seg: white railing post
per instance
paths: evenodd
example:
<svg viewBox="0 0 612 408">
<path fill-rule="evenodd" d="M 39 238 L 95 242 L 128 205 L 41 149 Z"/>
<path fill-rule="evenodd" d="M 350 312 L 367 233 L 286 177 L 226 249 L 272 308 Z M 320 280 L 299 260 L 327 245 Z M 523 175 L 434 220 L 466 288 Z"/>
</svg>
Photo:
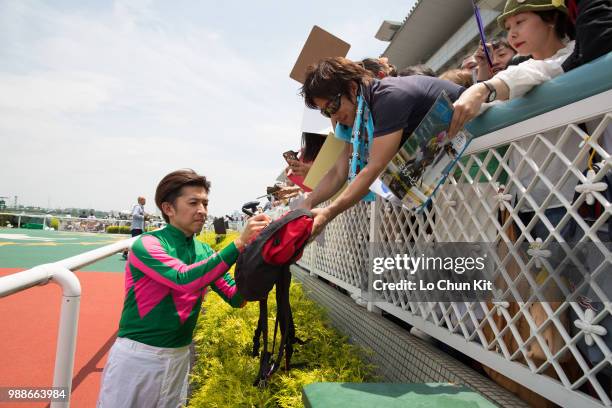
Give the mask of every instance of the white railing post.
<svg viewBox="0 0 612 408">
<path fill-rule="evenodd" d="M 56 350 L 56 356 L 54 372 L 53 387 L 57 387 L 66 388 L 69 397 L 72 391 L 72 379 L 74 364 L 80 307 L 81 288 L 80 283 L 76 275 L 66 268 L 65 268 L 53 264 L 44 266 L 52 269 L 52 277 L 51 281 L 60 285 L 62 289 L 62 300 Z M 51 403 L 51 408 L 69 407 L 70 403 L 70 397 L 63 401 L 55 401 Z"/>
<path fill-rule="evenodd" d="M 72 389 L 72 377 L 73 373 L 80 306 L 81 286 L 77 276 L 71 271 L 79 269 L 130 247 L 138 237 L 133 237 L 50 264 L 39 265 L 31 269 L 6 276 L 0 278 L 0 298 L 19 292 L 38 285 L 44 285 L 50 282 L 58 284 L 62 289 L 62 296 L 60 317 L 57 340 L 53 384 L 53 388 L 63 388 L 66 392 L 66 399 L 51 401 L 51 408 L 62 408 L 69 407 Z"/>
<path fill-rule="evenodd" d="M 368 259 L 367 270 L 365 271 L 367 278 L 365 285 L 367 286 L 362 293 L 366 293 L 367 301 L 367 310 L 373 313 L 380 314 L 382 313 L 381 309 L 376 306 L 373 300 L 375 295 L 370 285 L 370 264 L 374 255 L 375 248 L 373 246 L 377 241 L 377 233 L 380 227 L 381 220 L 379 208 L 384 204 L 381 198 L 377 196 L 376 201 L 370 203 L 370 225 L 369 238 Z"/>
<path fill-rule="evenodd" d="M 75 354 L 81 291 L 80 283 L 76 275 L 66 268 L 56 264 L 45 264 L 37 267 L 0 278 L 0 297 L 5 297 L 17 292 L 22 291 L 34 286 L 47 284 L 51 281 L 58 284 L 62 289 L 62 299 L 57 341 L 54 374 L 53 387 L 65 389 L 66 394 L 61 401 L 51 401 L 51 408 L 69 407 Z"/>
</svg>

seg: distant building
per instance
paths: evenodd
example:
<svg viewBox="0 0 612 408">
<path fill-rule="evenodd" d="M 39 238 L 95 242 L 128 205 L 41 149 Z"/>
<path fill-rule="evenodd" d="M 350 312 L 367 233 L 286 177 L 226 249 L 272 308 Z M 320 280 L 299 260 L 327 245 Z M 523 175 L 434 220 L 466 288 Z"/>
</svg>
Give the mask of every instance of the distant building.
<svg viewBox="0 0 612 408">
<path fill-rule="evenodd" d="M 471 0 L 417 0 L 415 4 L 402 22 L 384 21 L 375 36 L 377 39 L 390 42 L 382 56 L 389 58 L 389 62 L 393 64 L 400 70 L 408 66 L 424 64 L 430 67 L 438 74 L 448 69 L 459 66 L 465 55 L 476 48 L 480 41 L 479 35 L 473 12 Z M 502 10 L 506 0 L 482 0 L 477 2 L 481 15 L 487 38 L 491 38 L 499 34 L 502 30 L 497 26 L 496 19 Z"/>
</svg>

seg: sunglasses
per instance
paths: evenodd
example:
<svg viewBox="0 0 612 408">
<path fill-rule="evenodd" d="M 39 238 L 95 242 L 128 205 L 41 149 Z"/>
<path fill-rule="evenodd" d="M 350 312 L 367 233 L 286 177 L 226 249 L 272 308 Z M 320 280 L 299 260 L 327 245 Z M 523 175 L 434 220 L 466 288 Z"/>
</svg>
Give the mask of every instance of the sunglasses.
<svg viewBox="0 0 612 408">
<path fill-rule="evenodd" d="M 336 114 L 340 108 L 341 106 L 341 101 L 342 93 L 338 93 L 333 99 L 329 100 L 325 106 L 325 107 L 320 109 L 321 114 L 331 119 L 331 115 Z"/>
</svg>

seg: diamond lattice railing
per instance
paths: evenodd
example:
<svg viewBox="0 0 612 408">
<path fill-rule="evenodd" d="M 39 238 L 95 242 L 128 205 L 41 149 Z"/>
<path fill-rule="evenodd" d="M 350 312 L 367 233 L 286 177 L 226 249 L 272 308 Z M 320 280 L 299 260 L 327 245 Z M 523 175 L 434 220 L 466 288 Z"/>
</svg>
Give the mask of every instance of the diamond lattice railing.
<svg viewBox="0 0 612 408">
<path fill-rule="evenodd" d="M 374 205 L 361 203 L 338 217 L 326 227 L 324 244 L 314 243 L 307 248 L 301 264 L 315 273 L 340 282 L 348 290 L 361 293 L 367 290 L 370 242 L 381 245 L 388 254 L 405 247 L 407 243 L 442 242 L 490 243 L 494 249 L 496 301 L 443 303 L 409 291 L 385 290 L 376 306 L 405 320 L 442 341 L 457 347 L 489 367 L 557 403 L 566 406 L 611 406 L 612 348 L 612 252 L 608 230 L 612 215 L 609 186 L 603 187 L 604 176 L 612 174 L 612 112 L 569 122 L 561 117 L 557 127 L 533 131 L 504 143 L 497 142 L 464 157 L 454 168 L 428 209 L 418 215 L 379 199 Z M 403 271 L 392 271 L 384 276 L 387 282 L 399 282 L 406 277 Z M 525 256 L 526 245 L 544 255 L 550 251 L 553 257 Z M 559 265 L 560 258 L 571 262 L 571 273 Z M 558 298 L 551 298 L 551 290 L 560 293 Z M 585 174 L 590 165 L 593 172 Z M 513 127 L 521 132 L 520 124 Z"/>
</svg>

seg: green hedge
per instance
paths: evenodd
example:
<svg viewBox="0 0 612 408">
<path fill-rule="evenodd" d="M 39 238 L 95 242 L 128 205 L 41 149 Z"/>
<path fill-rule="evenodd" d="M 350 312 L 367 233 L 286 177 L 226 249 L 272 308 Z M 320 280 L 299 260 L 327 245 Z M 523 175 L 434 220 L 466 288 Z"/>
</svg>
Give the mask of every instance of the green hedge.
<svg viewBox="0 0 612 408">
<path fill-rule="evenodd" d="M 109 226 L 107 227 L 106 228 L 106 232 L 110 234 L 130 234 L 132 229 L 128 226 Z"/>
<path fill-rule="evenodd" d="M 221 234 L 217 235 L 214 231 L 202 231 L 197 237 L 197 239 L 204 243 L 208 244 L 213 250 L 218 251 L 228 245 L 238 237 L 239 233 L 235 231 L 228 231 L 227 234 Z"/>
<path fill-rule="evenodd" d="M 18 220 L 18 216 L 10 214 L 1 214 L 0 217 L 0 227 L 6 227 L 8 221 L 13 227 L 17 227 Z"/>
<path fill-rule="evenodd" d="M 293 284 L 291 288 L 291 301 L 297 336 L 307 343 L 303 345 L 296 345 L 292 360 L 293 364 L 305 363 L 304 367 L 292 368 L 289 372 L 277 371 L 265 389 L 252 386 L 259 367 L 259 358 L 250 356 L 253 334 L 258 317 L 258 303 L 252 302 L 241 309 L 232 309 L 215 294 L 208 295 L 203 305 L 204 314 L 200 318 L 194 334 L 194 342 L 197 355 L 191 378 L 192 392 L 189 407 L 302 407 L 301 391 L 303 386 L 315 382 L 363 382 L 375 380 L 371 367 L 363 361 L 364 351 L 352 345 L 332 327 L 323 310 L 304 296 L 301 285 Z M 275 309 L 275 295 L 271 293 L 268 301 L 270 336 L 269 344 L 271 348 Z"/>
<path fill-rule="evenodd" d="M 50 228 L 51 228 L 57 231 L 58 229 L 59 231 L 59 219 L 54 217 L 52 218 L 51 219 L 49 224 Z"/>
<path fill-rule="evenodd" d="M 216 242 L 216 235 L 213 231 L 209 231 L 205 230 L 200 233 L 197 237 L 198 240 L 202 242 L 207 244 L 216 250 L 215 248 Z"/>
</svg>

